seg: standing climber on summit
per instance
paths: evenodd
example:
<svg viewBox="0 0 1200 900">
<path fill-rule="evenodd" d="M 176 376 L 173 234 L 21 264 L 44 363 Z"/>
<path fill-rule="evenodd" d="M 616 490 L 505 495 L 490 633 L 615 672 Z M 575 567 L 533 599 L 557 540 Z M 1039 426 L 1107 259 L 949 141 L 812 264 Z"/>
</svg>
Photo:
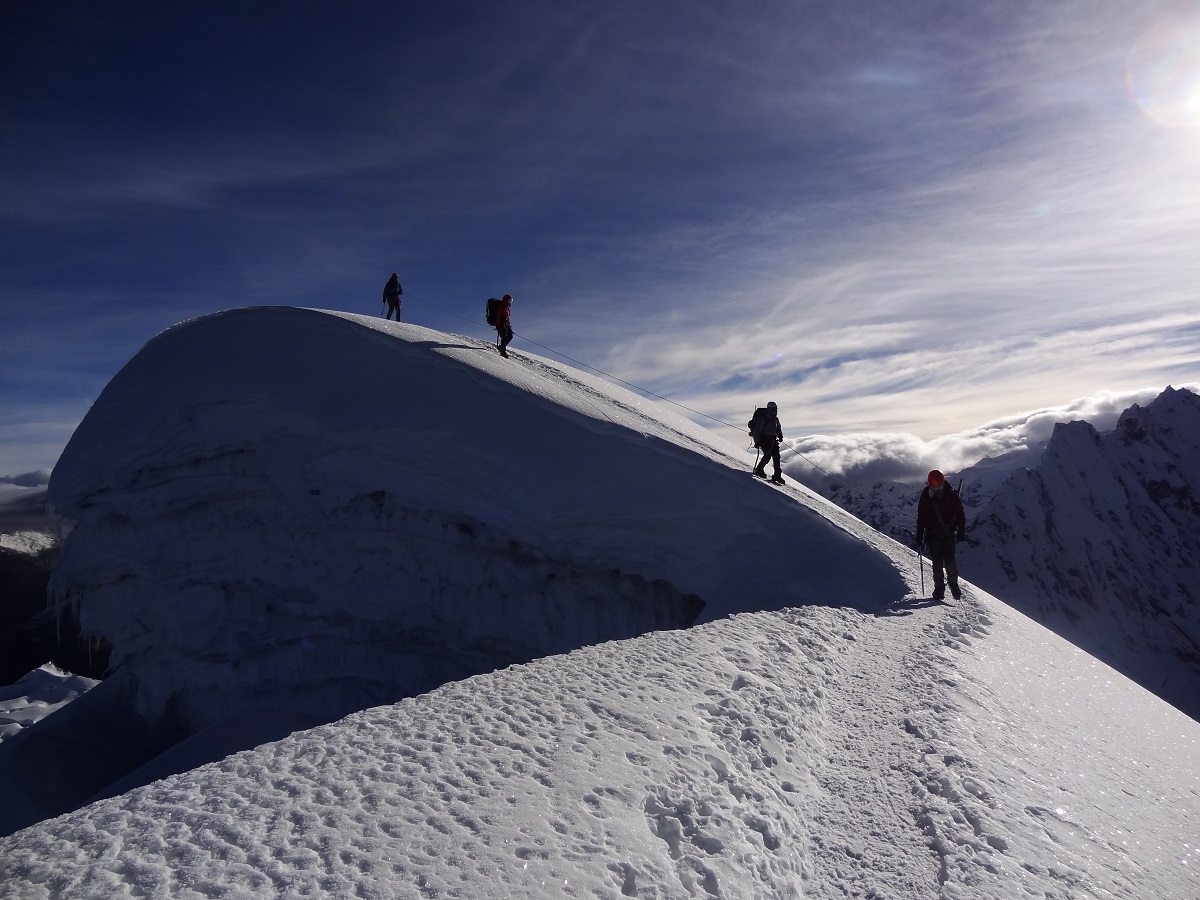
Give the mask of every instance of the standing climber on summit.
<svg viewBox="0 0 1200 900">
<path fill-rule="evenodd" d="M 945 479 L 943 473 L 936 469 L 929 472 L 926 485 L 918 501 L 916 533 L 916 548 L 920 548 L 923 543 L 927 543 L 934 581 L 933 600 L 942 600 L 947 582 L 954 600 L 961 598 L 956 558 L 956 544 L 966 539 L 965 513 L 958 493 Z"/>
<path fill-rule="evenodd" d="M 766 464 L 773 461 L 774 473 L 770 480 L 776 484 L 785 484 L 781 473 L 780 448 L 783 436 L 776 402 L 770 401 L 765 408 L 757 408 L 748 426 L 755 448 L 761 452 L 761 456 L 752 473 L 757 477 L 766 478 Z"/>
<path fill-rule="evenodd" d="M 387 312 L 385 318 L 390 319 L 393 311 L 395 312 L 396 322 L 400 322 L 402 288 L 397 273 L 393 273 L 383 289 L 383 299 L 387 306 Z"/>
</svg>

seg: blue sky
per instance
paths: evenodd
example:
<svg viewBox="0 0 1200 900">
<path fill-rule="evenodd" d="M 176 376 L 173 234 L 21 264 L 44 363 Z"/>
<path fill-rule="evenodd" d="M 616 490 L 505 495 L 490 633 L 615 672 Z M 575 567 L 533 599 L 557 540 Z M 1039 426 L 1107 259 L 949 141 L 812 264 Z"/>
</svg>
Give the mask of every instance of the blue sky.
<svg viewBox="0 0 1200 900">
<path fill-rule="evenodd" d="M 151 336 L 188 317 L 237 306 L 284 303 L 378 314 L 383 281 L 397 270 L 406 288 L 405 320 L 483 337 L 482 300 L 511 291 L 518 334 L 724 421 L 743 423 L 754 405 L 777 400 L 788 435 L 906 432 L 928 441 L 1023 411 L 1200 379 L 1200 22 L 1192 5 L 1159 2 L 665 3 L 177 3 L 9 1 L 0 12 L 0 475 L 52 466 L 73 429 L 108 380 Z"/>
</svg>

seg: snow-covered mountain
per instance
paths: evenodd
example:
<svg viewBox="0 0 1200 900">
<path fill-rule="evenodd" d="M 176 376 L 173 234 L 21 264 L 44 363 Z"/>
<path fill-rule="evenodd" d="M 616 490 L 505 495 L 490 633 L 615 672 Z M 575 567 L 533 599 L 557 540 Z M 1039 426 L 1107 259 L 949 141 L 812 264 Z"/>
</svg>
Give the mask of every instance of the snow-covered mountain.
<svg viewBox="0 0 1200 900">
<path fill-rule="evenodd" d="M 814 513 L 799 537 L 794 504 L 767 487 L 747 494 L 744 474 L 730 467 L 735 451 L 679 416 L 664 420 L 649 401 L 531 356 L 510 362 L 465 339 L 377 319 L 286 308 L 260 308 L 221 313 L 171 329 L 148 344 L 108 385 L 77 430 L 53 472 L 48 498 L 76 524 L 62 549 L 50 590 L 79 606 L 83 629 L 112 645 L 111 663 L 137 682 L 138 708 L 151 722 L 190 734 L 244 708 L 279 708 L 328 718 L 429 690 L 447 681 L 590 644 L 756 609 L 825 601 L 853 578 L 889 598 L 904 594 L 889 559 Z"/>
<path fill-rule="evenodd" d="M 1003 483 L 978 518 L 962 560 L 972 579 L 1113 666 L 1195 718 L 1200 718 L 1200 397 L 1189 391 L 1168 389 L 1152 403 L 1125 411 L 1114 430 L 1100 435 L 1086 422 L 1058 425 L 1037 469 L 1017 471 Z"/>
<path fill-rule="evenodd" d="M 1058 424 L 1036 464 L 1025 458 L 988 460 L 961 473 L 963 497 L 971 522 L 969 543 L 959 547 L 961 569 L 966 577 L 1105 661 L 1192 716 L 1200 719 L 1200 397 L 1191 391 L 1168 388 L 1150 404 L 1128 408 L 1111 431 L 1100 433 L 1083 421 Z M 887 483 L 854 488 L 831 481 L 822 491 L 838 504 L 900 540 L 910 539 L 918 486 Z"/>
<path fill-rule="evenodd" d="M 58 545 L 60 537 L 57 530 L 55 518 L 46 512 L 46 491 L 50 471 L 39 471 L 16 476 L 0 477 L 0 550 L 32 556 Z"/>
<path fill-rule="evenodd" d="M 47 584 L 62 536 L 57 517 L 47 513 L 45 500 L 49 470 L 0 478 L 0 685 L 12 683 L 48 661 L 80 674 L 101 674 L 103 653 L 77 641 L 78 628 L 69 609 L 51 609 L 47 603 Z"/>
<path fill-rule="evenodd" d="M 863 483 L 843 479 L 813 467 L 800 455 L 785 457 L 784 467 L 790 475 L 868 524 L 903 544 L 911 546 L 914 540 L 916 504 L 925 483 L 886 480 Z M 997 491 L 1014 472 L 1026 468 L 1035 468 L 1040 461 L 1048 441 L 1040 441 L 997 457 L 984 458 L 960 472 L 947 471 L 954 487 L 959 491 L 969 523 L 973 523 L 988 505 Z"/>
<path fill-rule="evenodd" d="M 56 469 L 50 496 L 76 519 L 54 582 L 79 608 L 85 626 L 109 637 L 120 670 L 76 700 L 0 744 L 0 811 L 74 791 L 90 804 L 0 838 L 0 898 L 109 896 L 232 897 L 1054 898 L 1200 897 L 1200 725 L 969 583 L 955 606 L 923 600 L 913 553 L 807 490 L 752 480 L 745 455 L 687 422 L 619 389 L 520 352 L 504 361 L 483 341 L 342 314 L 274 309 L 236 311 L 183 324 L 152 341 L 105 390 Z M 129 777 L 83 794 L 89 774 L 114 762 L 90 736 L 127 727 L 128 691 L 146 716 L 197 733 Z M 339 705 L 406 690 L 473 664 L 481 673 L 261 744 L 283 714 L 337 715 Z M 570 652 L 505 664 L 558 646 Z"/>
<path fill-rule="evenodd" d="M 6 688 L 0 688 L 0 742 L 19 733 L 23 729 L 57 711 L 98 684 L 97 680 L 69 673 L 48 664 L 34 669 Z"/>
</svg>

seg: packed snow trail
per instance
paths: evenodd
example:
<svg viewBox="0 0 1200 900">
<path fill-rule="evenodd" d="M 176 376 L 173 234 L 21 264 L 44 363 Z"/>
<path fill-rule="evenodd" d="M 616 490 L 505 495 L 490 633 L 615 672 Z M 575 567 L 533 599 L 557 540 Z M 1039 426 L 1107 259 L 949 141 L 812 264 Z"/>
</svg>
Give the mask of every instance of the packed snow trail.
<svg viewBox="0 0 1200 900">
<path fill-rule="evenodd" d="M 467 897 L 979 898 L 1192 897 L 1200 888 L 1189 840 L 1199 833 L 1196 724 L 970 587 L 961 605 L 945 606 L 914 599 L 868 611 L 829 606 L 760 613 L 583 649 L 444 686 L 428 695 L 364 712 L 96 804 L 0 840 L 0 897 L 345 897 L 390 898 Z M 1075 713 L 1059 708 L 1068 693 Z"/>
<path fill-rule="evenodd" d="M 368 897 L 509 896 L 816 897 L 840 883 L 909 885 L 935 897 L 937 867 L 921 830 L 902 804 L 908 786 L 881 784 L 873 759 L 880 754 L 911 759 L 914 738 L 903 729 L 905 686 L 889 681 L 899 670 L 878 667 L 873 685 L 859 682 L 863 653 L 856 632 L 881 628 L 871 616 L 850 609 L 814 608 L 743 616 L 684 632 L 667 632 L 595 647 L 446 686 L 425 697 L 381 707 L 153 785 L 14 836 L 4 845 L 6 896 L 364 896 Z M 865 847 L 855 823 L 881 809 L 879 842 Z M 846 698 L 852 706 L 883 696 L 889 708 L 836 710 Z M 846 736 L 878 719 L 854 747 Z"/>
</svg>

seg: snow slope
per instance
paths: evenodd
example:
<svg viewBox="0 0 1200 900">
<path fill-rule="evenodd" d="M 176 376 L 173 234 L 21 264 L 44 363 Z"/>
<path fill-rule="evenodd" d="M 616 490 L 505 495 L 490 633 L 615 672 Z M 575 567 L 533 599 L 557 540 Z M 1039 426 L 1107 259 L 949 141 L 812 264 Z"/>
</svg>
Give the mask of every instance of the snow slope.
<svg viewBox="0 0 1200 900">
<path fill-rule="evenodd" d="M 1169 388 L 1147 406 L 1128 408 L 1112 431 L 1101 434 L 1084 421 L 1057 426 L 1039 467 L 1017 472 L 999 488 L 972 528 L 972 543 L 962 552 L 964 571 L 1024 611 L 1106 661 L 1195 718 L 1200 718 L 1200 395 Z"/>
<path fill-rule="evenodd" d="M 1101 433 L 1084 421 L 1057 424 L 1039 460 L 990 459 L 951 477 L 960 480 L 970 526 L 968 543 L 958 547 L 961 570 L 973 581 L 1100 658 L 1194 717 L 1200 719 L 1200 396 L 1189 390 L 1168 388 L 1151 403 L 1126 409 L 1112 430 Z M 830 481 L 818 489 L 831 500 L 899 541 L 911 541 L 918 486 L 884 482 L 856 487 Z"/>
<path fill-rule="evenodd" d="M 374 708 L 142 788 L 0 839 L 0 898 L 129 897 L 547 898 L 551 897 L 734 898 L 1195 898 L 1200 894 L 1200 726 L 1043 629 L 969 587 L 964 603 L 952 608 L 913 599 L 865 611 L 824 605 L 754 614 L 587 648 L 446 685 L 422 697 Z"/>
<path fill-rule="evenodd" d="M 609 494 L 573 477 L 545 484 L 526 471 L 519 477 L 565 521 L 586 553 L 644 578 L 670 576 L 706 601 L 704 624 L 592 645 L 466 678 L 160 780 L 0 838 L 0 898 L 121 897 L 239 898 L 280 897 L 1007 898 L 1200 897 L 1200 725 L 968 583 L 962 603 L 949 606 L 920 598 L 914 554 L 802 489 L 764 486 L 745 475 L 746 459 L 642 401 L 527 356 L 499 369 L 488 349 L 466 339 L 349 318 L 344 325 L 404 345 L 419 341 L 454 345 L 474 390 L 491 390 L 500 420 L 565 430 L 575 453 L 614 477 L 632 476 L 670 525 L 630 498 L 630 517 L 587 515 L 555 492 L 605 511 Z M 176 675 L 162 663 L 137 665 L 150 627 L 185 652 L 199 652 L 200 638 L 175 633 L 195 626 L 162 574 L 189 567 L 187 555 L 157 533 L 190 538 L 196 576 L 222 572 L 208 557 L 234 548 L 213 522 L 192 519 L 214 504 L 270 579 L 283 570 L 252 511 L 267 492 L 260 481 L 289 483 L 294 440 L 242 442 L 258 468 L 211 465 L 218 445 L 163 404 L 165 425 L 152 424 L 134 381 L 106 394 L 57 490 L 81 517 L 64 552 L 64 578 L 87 611 L 92 590 L 104 598 L 95 620 L 138 649 L 126 662 L 152 696 Z M 357 494 L 349 463 L 389 427 L 403 444 L 405 417 L 380 425 L 308 432 L 330 456 L 304 456 L 303 474 L 318 472 L 322 493 Z M 526 493 L 527 506 L 502 506 L 467 476 L 429 498 L 527 535 L 549 514 Z M 344 321 L 305 311 L 264 311 L 281 344 L 312 327 L 337 345 Z M 301 418 L 284 391 L 242 426 L 276 438 Z M 770 567 L 737 615 L 738 593 L 717 570 L 743 567 L 746 552 Z M 310 541 L 330 573 L 356 572 L 355 548 L 319 531 Z M 311 599 L 315 625 L 340 628 L 355 597 L 332 592 Z M 94 572 L 116 569 L 103 553 L 115 547 L 139 555 L 125 561 L 129 605 Z M 235 398 L 227 395 L 209 421 L 236 445 Z M 496 590 L 524 597 L 531 586 L 516 566 L 496 573 Z M 425 557 L 434 568 L 460 560 L 459 544 L 445 542 Z M 370 532 L 330 499 L 330 514 L 365 543 Z M 193 454 L 156 460 L 137 435 Z M 370 353 L 351 338 L 356 359 L 328 356 L 334 370 L 350 370 Z M 548 558 L 580 561 L 544 527 Z M 289 515 L 302 519 L 307 477 L 290 494 Z M 100 427 L 111 413 L 119 420 L 107 439 L 129 443 L 107 454 Z M 199 684 L 212 677 L 201 661 L 180 664 Z M 254 632 L 239 624 L 234 637 L 261 655 Z M 26 730 L 26 738 L 71 712 L 73 705 Z M 258 317 L 240 313 L 222 317 L 252 330 Z M 454 390 L 440 377 L 420 382 L 426 391 Z M 413 377 L 400 360 L 424 345 L 383 357 Z M 440 366 L 444 348 L 432 349 L 423 370 Z M 379 489 L 416 494 L 400 478 Z M 687 577 L 704 555 L 705 577 Z M 89 488 L 82 458 L 97 466 Z M 27 780 L 52 777 L 31 764 Z M 111 678 L 77 703 L 102 695 Z M 537 421 L 529 405 L 554 412 Z M 235 606 L 208 611 L 234 617 Z"/>
<path fill-rule="evenodd" d="M 0 743 L 56 711 L 96 685 L 98 681 L 62 671 L 49 663 L 29 673 L 14 684 L 0 689 Z"/>
<path fill-rule="evenodd" d="M 57 545 L 59 541 L 54 517 L 47 514 L 45 508 L 46 483 L 50 472 L 37 472 L 22 476 L 0 478 L 0 548 L 28 555 L 35 555 Z"/>
<path fill-rule="evenodd" d="M 886 556 L 844 530 L 851 519 L 804 490 L 781 491 L 751 482 L 743 454 L 694 425 L 626 391 L 523 353 L 506 361 L 484 342 L 368 317 L 280 307 L 235 310 L 177 325 L 152 341 L 109 383 L 68 444 L 50 480 L 49 500 L 77 523 L 63 547 L 50 590 L 79 604 L 82 629 L 112 645 L 111 663 L 138 681 L 137 709 L 153 723 L 192 733 L 238 711 L 269 709 L 332 717 L 420 693 L 447 681 L 588 644 L 752 610 L 829 601 L 852 585 L 875 600 L 902 597 L 905 587 Z"/>
</svg>

